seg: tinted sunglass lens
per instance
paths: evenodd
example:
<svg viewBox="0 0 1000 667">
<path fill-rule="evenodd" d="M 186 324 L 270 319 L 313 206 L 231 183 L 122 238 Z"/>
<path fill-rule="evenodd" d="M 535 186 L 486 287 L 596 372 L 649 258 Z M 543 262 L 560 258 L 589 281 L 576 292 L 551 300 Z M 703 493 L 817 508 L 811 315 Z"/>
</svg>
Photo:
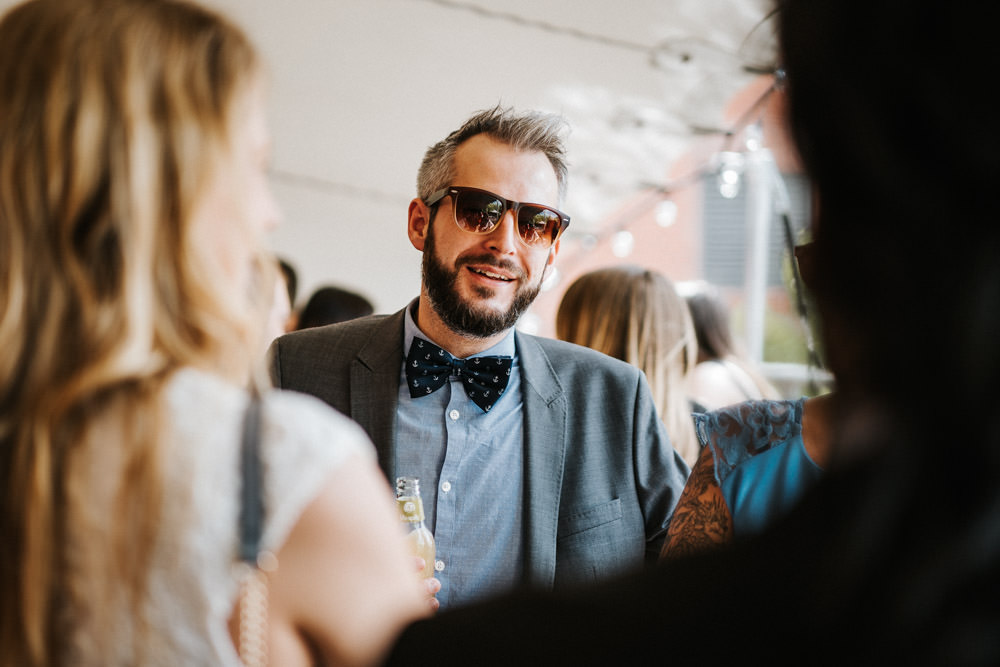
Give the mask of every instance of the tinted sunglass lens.
<svg viewBox="0 0 1000 667">
<path fill-rule="evenodd" d="M 470 192 L 462 192 L 456 197 L 455 207 L 456 219 L 463 228 L 469 231 L 479 233 L 489 232 L 499 223 L 504 211 L 504 203 L 498 199 L 487 194 Z"/>
<path fill-rule="evenodd" d="M 539 207 L 531 206 L 521 206 L 518 217 L 518 230 L 521 237 L 528 245 L 544 245 L 552 242 L 556 231 L 559 227 L 561 221 L 558 215 L 553 211 Z"/>
</svg>

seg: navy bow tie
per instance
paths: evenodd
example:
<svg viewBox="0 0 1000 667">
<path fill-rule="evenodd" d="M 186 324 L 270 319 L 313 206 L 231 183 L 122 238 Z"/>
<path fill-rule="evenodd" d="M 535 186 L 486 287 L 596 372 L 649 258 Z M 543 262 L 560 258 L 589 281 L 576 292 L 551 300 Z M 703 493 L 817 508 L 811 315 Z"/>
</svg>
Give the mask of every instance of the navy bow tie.
<svg viewBox="0 0 1000 667">
<path fill-rule="evenodd" d="M 414 398 L 432 393 L 444 385 L 452 374 L 458 377 L 464 385 L 468 397 L 485 412 L 489 412 L 493 405 L 503 394 L 507 386 L 512 366 L 512 358 L 508 356 L 487 356 L 458 359 L 436 345 L 418 337 L 414 337 L 407 357 L 405 369 L 410 396 Z"/>
</svg>

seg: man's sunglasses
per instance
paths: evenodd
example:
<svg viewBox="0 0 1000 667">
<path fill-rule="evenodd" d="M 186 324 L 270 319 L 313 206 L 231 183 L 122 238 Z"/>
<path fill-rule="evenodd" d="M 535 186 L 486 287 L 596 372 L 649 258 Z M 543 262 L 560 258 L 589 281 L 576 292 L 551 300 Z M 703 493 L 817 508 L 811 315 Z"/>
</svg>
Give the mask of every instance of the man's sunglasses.
<svg viewBox="0 0 1000 667">
<path fill-rule="evenodd" d="M 478 234 L 488 234 L 497 227 L 508 209 L 513 212 L 517 223 L 518 236 L 525 245 L 532 248 L 549 248 L 570 223 L 569 216 L 553 208 L 537 204 L 519 202 L 506 199 L 488 191 L 469 187 L 451 186 L 431 194 L 425 202 L 428 207 L 434 207 L 446 196 L 452 196 L 455 222 L 463 230 Z"/>
</svg>

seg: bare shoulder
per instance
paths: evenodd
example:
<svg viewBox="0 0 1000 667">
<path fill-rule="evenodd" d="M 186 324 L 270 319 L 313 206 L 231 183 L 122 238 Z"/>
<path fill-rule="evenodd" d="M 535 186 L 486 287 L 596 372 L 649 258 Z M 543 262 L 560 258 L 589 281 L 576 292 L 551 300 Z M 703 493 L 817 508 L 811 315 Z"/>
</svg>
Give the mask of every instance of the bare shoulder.
<svg viewBox="0 0 1000 667">
<path fill-rule="evenodd" d="M 287 650 L 290 661 L 300 655 L 317 654 L 325 664 L 371 664 L 382 657 L 399 631 L 408 623 L 429 613 L 396 516 L 388 484 L 371 457 L 353 456 L 331 472 L 320 493 L 306 506 L 277 554 L 279 566 L 270 579 L 270 611 L 275 650 Z M 277 656 L 272 656 L 273 664 L 287 664 Z"/>
<path fill-rule="evenodd" d="M 704 362 L 696 365 L 690 374 L 689 385 L 689 391 L 692 398 L 709 409 L 715 409 L 741 401 L 746 400 L 746 395 L 735 386 L 728 370 L 723 364 L 714 362 Z"/>
</svg>

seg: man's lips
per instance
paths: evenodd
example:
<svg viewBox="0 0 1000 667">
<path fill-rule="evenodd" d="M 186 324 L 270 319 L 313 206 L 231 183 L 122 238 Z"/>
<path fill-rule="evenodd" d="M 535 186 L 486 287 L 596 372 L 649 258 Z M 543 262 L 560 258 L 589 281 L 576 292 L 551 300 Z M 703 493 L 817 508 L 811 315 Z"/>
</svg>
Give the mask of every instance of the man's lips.
<svg viewBox="0 0 1000 667">
<path fill-rule="evenodd" d="M 512 262 L 485 255 L 463 257 L 456 262 L 458 267 L 462 267 L 474 274 L 490 280 L 505 282 L 512 282 L 525 279 L 524 273 L 517 265 Z"/>
<path fill-rule="evenodd" d="M 504 282 L 510 282 L 516 279 L 493 269 L 486 267 L 467 266 L 466 268 L 470 271 L 478 275 L 480 275 L 490 279 L 503 281 Z"/>
</svg>

